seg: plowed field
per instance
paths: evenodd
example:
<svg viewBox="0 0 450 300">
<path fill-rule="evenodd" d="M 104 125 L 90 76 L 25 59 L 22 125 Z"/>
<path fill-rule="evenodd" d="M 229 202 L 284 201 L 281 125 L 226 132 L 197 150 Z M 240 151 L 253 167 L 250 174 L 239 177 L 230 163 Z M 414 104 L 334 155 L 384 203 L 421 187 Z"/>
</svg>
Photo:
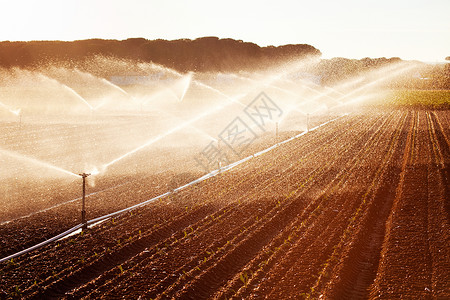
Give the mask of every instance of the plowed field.
<svg viewBox="0 0 450 300">
<path fill-rule="evenodd" d="M 240 165 L 235 168 L 85 231 L 22 256 L 2 265 L 0 286 L 6 297 L 53 298 L 194 299 L 379 299 L 415 298 L 420 299 L 450 299 L 450 198 L 449 194 L 450 130 L 450 111 L 406 110 L 374 111 L 367 113 L 353 113 Z M 146 197 L 140 187 L 140 179 L 130 177 L 130 183 L 120 190 L 135 191 L 136 197 Z M 13 242 L 4 241 L 3 253 L 10 252 Z M 2 232 L 16 225 L 12 222 L 3 225 Z M 34 231 L 23 228 L 24 235 L 32 235 Z M 106 192 L 101 197 L 113 197 Z M 134 202 L 123 198 L 124 203 Z M 123 193 L 128 197 L 134 193 Z"/>
</svg>

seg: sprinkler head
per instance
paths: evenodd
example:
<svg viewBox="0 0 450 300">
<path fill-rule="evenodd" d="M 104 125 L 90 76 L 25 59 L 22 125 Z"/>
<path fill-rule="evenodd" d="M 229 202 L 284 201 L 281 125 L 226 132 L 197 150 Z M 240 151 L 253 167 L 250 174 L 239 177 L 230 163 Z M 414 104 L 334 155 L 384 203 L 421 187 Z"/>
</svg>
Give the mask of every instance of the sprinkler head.
<svg viewBox="0 0 450 300">
<path fill-rule="evenodd" d="M 89 174 L 94 176 L 100 174 L 100 171 L 96 168 L 94 168 Z"/>
<path fill-rule="evenodd" d="M 91 175 L 90 173 L 83 173 L 79 174 L 82 178 L 85 178 Z"/>
</svg>

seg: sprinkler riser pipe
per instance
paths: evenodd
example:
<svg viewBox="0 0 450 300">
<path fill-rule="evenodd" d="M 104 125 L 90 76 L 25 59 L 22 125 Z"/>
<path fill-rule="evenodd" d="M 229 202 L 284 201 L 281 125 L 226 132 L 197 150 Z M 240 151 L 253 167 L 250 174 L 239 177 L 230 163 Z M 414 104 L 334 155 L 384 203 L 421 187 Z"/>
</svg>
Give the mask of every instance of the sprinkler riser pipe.
<svg viewBox="0 0 450 300">
<path fill-rule="evenodd" d="M 78 174 L 82 177 L 82 203 L 81 218 L 81 222 L 83 225 L 82 229 L 85 230 L 87 229 L 87 223 L 86 216 L 85 203 L 86 185 L 86 177 L 87 177 L 92 174 L 83 173 L 82 174 Z"/>
</svg>

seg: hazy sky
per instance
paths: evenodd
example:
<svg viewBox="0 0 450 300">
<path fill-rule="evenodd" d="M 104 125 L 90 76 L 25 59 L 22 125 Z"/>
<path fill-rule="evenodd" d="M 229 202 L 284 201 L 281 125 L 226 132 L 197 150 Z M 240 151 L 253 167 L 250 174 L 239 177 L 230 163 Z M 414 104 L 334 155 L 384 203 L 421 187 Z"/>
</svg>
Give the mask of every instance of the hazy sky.
<svg viewBox="0 0 450 300">
<path fill-rule="evenodd" d="M 322 51 L 324 59 L 339 56 L 351 58 L 399 56 L 404 59 L 415 59 L 432 62 L 441 61 L 450 54 L 450 0 L 378 0 L 374 1 L 354 0 L 323 1 L 317 0 L 299 1 L 289 0 L 255 1 L 167 0 L 156 1 L 134 0 L 123 1 L 53 0 L 27 1 L 0 0 L 1 5 L 0 22 L 0 40 L 71 40 L 93 38 L 124 39 L 132 37 L 143 37 L 149 39 L 161 38 L 165 39 L 194 38 L 205 36 L 217 36 L 221 38 L 233 38 L 256 43 L 262 46 L 295 43 L 308 43 Z"/>
</svg>

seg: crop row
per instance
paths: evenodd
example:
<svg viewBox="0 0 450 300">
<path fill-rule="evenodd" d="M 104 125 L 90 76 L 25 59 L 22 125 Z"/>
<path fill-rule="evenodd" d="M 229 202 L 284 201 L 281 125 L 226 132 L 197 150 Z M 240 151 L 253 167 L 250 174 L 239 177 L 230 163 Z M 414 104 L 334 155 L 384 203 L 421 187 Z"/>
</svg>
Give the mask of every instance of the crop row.
<svg viewBox="0 0 450 300">
<path fill-rule="evenodd" d="M 298 297 L 311 298 L 393 298 L 402 296 L 447 297 L 450 279 L 448 269 L 449 217 L 448 200 L 449 172 L 448 112 L 404 111 L 349 116 L 253 159 L 229 171 L 99 225 L 80 235 L 60 241 L 55 247 L 51 245 L 10 262 L 2 271 L 0 284 L 9 287 L 8 293 L 30 297 L 69 297 L 179 298 L 280 298 Z"/>
<path fill-rule="evenodd" d="M 144 234 L 151 235 L 152 232 L 148 233 L 148 228 L 152 228 L 156 231 L 159 227 L 163 227 L 183 218 L 189 218 L 194 214 L 190 211 L 195 209 L 186 209 L 182 199 L 183 191 L 177 197 L 177 203 L 173 204 L 173 200 L 169 199 L 166 199 L 160 203 L 161 209 L 153 207 L 153 205 L 147 222 L 137 222 L 138 227 L 143 224 L 147 226 L 143 226 L 139 229 L 133 230 L 124 230 L 120 228 L 114 228 L 110 230 L 122 234 L 117 238 L 106 241 L 109 238 L 102 239 L 94 230 L 91 235 L 87 234 L 83 237 L 85 240 L 90 239 L 94 242 L 91 243 L 99 244 L 99 241 L 105 241 L 102 245 L 104 249 L 103 251 L 94 245 L 92 248 L 88 246 L 82 247 L 88 252 L 81 256 L 84 259 L 79 259 L 79 263 L 88 263 L 91 256 L 95 257 L 105 255 L 115 244 L 120 242 L 120 247 L 127 247 L 123 244 L 130 241 L 130 236 L 135 236 L 139 233 L 138 239 L 144 239 L 145 237 L 140 236 Z M 208 184 L 219 187 L 222 186 L 222 190 L 226 192 L 226 196 L 230 195 L 230 186 L 239 186 L 237 185 L 229 185 L 226 180 L 222 180 L 212 179 Z M 202 206 L 199 208 L 195 208 L 196 212 L 208 206 L 196 200 L 197 196 L 192 196 L 188 199 L 184 200 L 192 206 Z M 171 212 L 170 207 L 173 207 L 174 210 L 180 209 L 184 212 L 178 215 L 175 213 L 170 217 L 172 215 L 164 213 L 167 211 Z M 61 269 L 56 266 L 54 273 L 58 276 L 54 276 L 55 278 L 65 276 L 61 273 Z M 206 199 L 215 199 L 215 192 L 210 192 L 210 196 L 206 197 Z M 33 272 L 33 268 L 26 268 L 27 271 L 34 276 L 39 275 Z M 246 183 L 246 176 L 242 176 L 239 180 L 243 183 Z M 51 248 L 48 250 L 43 249 L 43 257 L 46 257 L 46 251 L 52 252 Z M 72 258 L 64 265 L 72 265 L 74 259 Z M 44 261 L 44 265 L 52 265 L 51 259 L 48 261 Z M 76 240 L 74 248 L 78 249 L 80 243 Z M 154 215 L 161 215 L 161 219 L 154 220 Z M 63 242 L 66 244 L 61 249 L 70 249 L 70 247 L 66 247 L 67 242 Z M 31 261 L 38 261 L 38 257 L 33 257 Z M 228 174 L 232 180 L 234 178 L 233 173 Z M 200 190 L 203 184 L 202 182 L 196 189 Z M 235 188 L 235 192 L 239 194 L 240 189 Z M 18 278 L 29 278 L 26 276 L 18 276 Z M 305 144 L 310 148 L 310 145 L 307 140 Z M 165 206 L 169 203 L 173 205 L 166 208 Z M 44 278 L 37 278 L 37 283 Z M 208 201 L 211 202 L 215 202 L 214 205 L 217 206 L 217 201 Z M 279 160 L 275 158 L 274 162 L 279 162 Z M 77 268 L 78 264 L 74 264 L 74 268 Z M 136 217 L 132 216 L 134 221 L 136 221 Z M 153 220 L 155 221 L 152 227 L 151 225 Z M 106 224 L 101 227 L 108 227 Z M 76 257 L 78 256 L 72 255 L 70 257 Z M 20 260 L 17 265 L 21 265 Z M 64 271 L 64 266 L 60 266 Z M 200 194 L 204 194 L 203 190 Z M 136 211 L 136 215 L 140 214 Z M 117 225 L 109 225 L 113 227 Z M 104 235 L 108 235 L 107 231 Z M 125 237 L 121 235 L 129 235 Z M 26 261 L 23 265 L 27 265 Z M 20 290 L 24 290 L 22 286 Z M 125 225 L 128 222 L 123 222 Z M 117 222 L 119 224 L 123 223 L 121 222 Z M 209 210 L 204 213 L 210 212 Z M 127 216 L 123 217 L 127 219 Z M 127 225 L 123 226 L 127 228 Z"/>
</svg>

